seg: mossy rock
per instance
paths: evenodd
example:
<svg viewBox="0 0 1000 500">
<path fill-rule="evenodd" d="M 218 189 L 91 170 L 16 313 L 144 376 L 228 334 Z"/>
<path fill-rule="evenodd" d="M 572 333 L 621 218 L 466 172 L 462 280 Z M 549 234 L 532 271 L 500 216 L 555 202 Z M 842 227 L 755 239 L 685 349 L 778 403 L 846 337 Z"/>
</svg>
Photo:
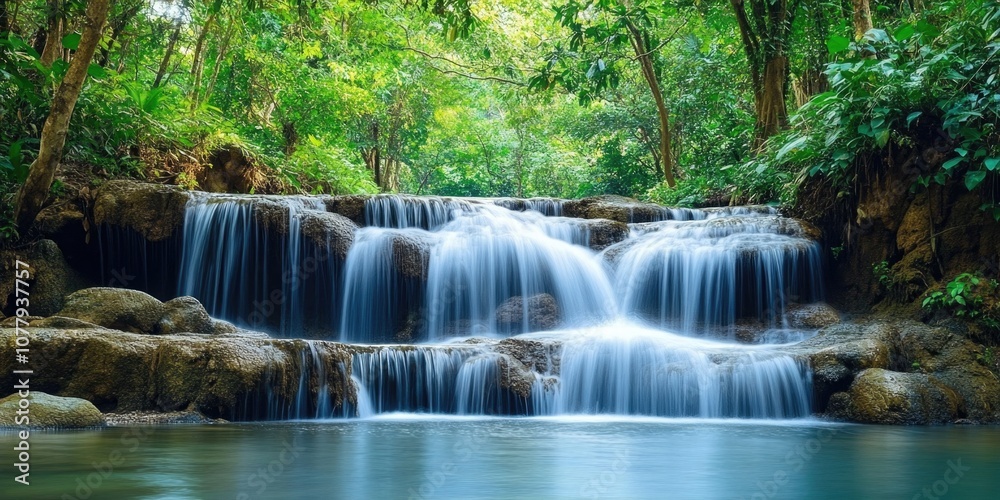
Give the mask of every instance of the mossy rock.
<svg viewBox="0 0 1000 500">
<path fill-rule="evenodd" d="M 29 427 L 40 428 L 77 428 L 100 427 L 105 425 L 105 420 L 101 412 L 90 402 L 84 399 L 69 397 L 54 396 L 43 392 L 31 391 L 26 399 L 30 402 L 28 406 Z M 20 406 L 21 396 L 15 393 L 0 400 L 0 427 L 9 427 L 20 426 L 15 419 Z"/>
<path fill-rule="evenodd" d="M 190 193 L 177 186 L 142 183 L 120 180 L 105 182 L 98 190 L 95 196 L 93 212 L 95 224 L 107 224 L 130 228 L 136 231 L 149 241 L 161 241 L 173 236 L 182 225 L 185 217 L 187 203 L 191 197 Z"/>
<path fill-rule="evenodd" d="M 66 297 L 66 304 L 57 316 L 78 319 L 108 328 L 135 333 L 153 333 L 165 312 L 164 304 L 155 298 L 143 292 L 125 289 L 104 287 L 82 289 Z"/>
<path fill-rule="evenodd" d="M 863 371 L 855 380 L 848 392 L 848 400 L 843 401 L 843 396 L 838 396 L 832 407 L 832 412 L 839 417 L 846 417 L 853 421 L 862 423 L 895 425 L 938 424 L 947 423 L 959 417 L 960 398 L 954 391 L 932 376 L 919 373 L 903 373 L 874 368 Z"/>
</svg>

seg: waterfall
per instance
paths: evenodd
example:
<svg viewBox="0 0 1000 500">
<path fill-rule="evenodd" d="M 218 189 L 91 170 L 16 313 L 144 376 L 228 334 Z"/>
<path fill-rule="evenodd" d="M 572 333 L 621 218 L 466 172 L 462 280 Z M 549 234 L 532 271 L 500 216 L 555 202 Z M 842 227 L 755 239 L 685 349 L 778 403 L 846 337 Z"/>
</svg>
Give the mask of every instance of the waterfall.
<svg viewBox="0 0 1000 500">
<path fill-rule="evenodd" d="M 198 298 L 213 316 L 284 337 L 334 339 L 350 346 L 351 356 L 335 365 L 317 341 L 303 342 L 295 360 L 296 372 L 278 365 L 268 379 L 282 391 L 264 389 L 244 395 L 238 419 L 311 419 L 402 412 L 490 415 L 629 414 L 674 417 L 735 418 L 795 418 L 810 414 L 811 371 L 774 344 L 803 340 L 810 332 L 789 330 L 783 318 L 789 304 L 823 300 L 820 247 L 811 229 L 769 207 L 681 209 L 614 203 L 616 221 L 574 218 L 582 210 L 577 202 L 551 199 L 475 199 L 381 195 L 364 200 L 362 227 L 328 212 L 325 198 L 198 194 L 189 202 L 180 236 L 152 245 L 125 230 L 101 227 L 102 274 L 124 262 L 138 269 L 142 289 L 167 288 Z M 733 343 L 734 329 L 746 319 L 766 329 L 758 339 L 772 344 L 750 346 Z M 339 217 L 350 227 L 344 234 L 321 224 Z M 350 397 L 331 398 L 346 383 Z M 176 283 L 160 275 L 176 269 Z"/>
</svg>

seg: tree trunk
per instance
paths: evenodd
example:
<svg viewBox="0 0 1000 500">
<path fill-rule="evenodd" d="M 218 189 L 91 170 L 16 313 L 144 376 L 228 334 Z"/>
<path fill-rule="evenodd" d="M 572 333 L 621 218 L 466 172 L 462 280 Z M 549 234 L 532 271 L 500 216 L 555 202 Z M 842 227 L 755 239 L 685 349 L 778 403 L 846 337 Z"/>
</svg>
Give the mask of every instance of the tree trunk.
<svg viewBox="0 0 1000 500">
<path fill-rule="evenodd" d="M 0 0 L 0 33 L 7 33 L 10 29 L 10 24 L 7 5 L 7 0 Z"/>
<path fill-rule="evenodd" d="M 236 24 L 236 16 L 234 15 L 230 18 L 230 22 L 225 34 L 217 55 L 210 79 L 202 100 L 205 102 L 209 102 L 218 78 L 219 73 L 226 56 L 228 52 L 232 37 L 234 35 Z"/>
<path fill-rule="evenodd" d="M 177 41 L 180 35 L 182 25 L 179 20 L 175 22 L 175 27 L 169 39 L 163 59 L 162 59 L 152 86 L 154 89 L 160 86 L 162 80 L 166 74 L 169 67 L 169 62 L 174 50 Z"/>
<path fill-rule="evenodd" d="M 644 38 L 636 26 L 630 21 L 626 19 L 626 25 L 630 32 L 632 45 L 641 66 L 643 75 L 652 93 L 656 106 L 659 120 L 660 136 L 659 146 L 664 178 L 670 188 L 677 184 L 674 178 L 671 148 L 671 134 L 669 120 L 669 111 L 665 104 L 652 63 L 651 56 L 645 44 Z"/>
<path fill-rule="evenodd" d="M 62 6 L 59 0 L 47 0 L 46 5 L 46 9 L 47 25 L 45 34 L 46 38 L 44 47 L 41 53 L 41 63 L 47 67 L 51 66 L 55 59 L 60 55 L 62 47 Z"/>
<path fill-rule="evenodd" d="M 38 156 L 30 167 L 27 179 L 17 195 L 15 218 L 18 227 L 22 232 L 28 229 L 35 219 L 47 197 L 61 158 L 71 117 L 76 103 L 87 75 L 88 68 L 101 39 L 109 8 L 109 0 L 89 0 L 85 16 L 84 27 L 79 46 L 74 55 L 63 79 L 53 97 L 50 113 L 43 127 Z"/>
<path fill-rule="evenodd" d="M 127 26 L 136 15 L 144 4 L 143 2 L 137 2 L 136 4 L 125 9 L 120 15 L 116 16 L 108 23 L 111 28 L 111 33 L 108 41 L 106 45 L 99 50 L 101 54 L 97 64 L 103 67 L 107 67 L 112 49 Z"/>
<path fill-rule="evenodd" d="M 202 79 L 207 36 L 214 25 L 216 17 L 216 12 L 212 11 L 207 19 L 197 39 L 191 73 L 193 78 L 193 82 L 191 96 L 191 110 L 196 110 L 200 103 L 200 90 Z"/>
<path fill-rule="evenodd" d="M 755 151 L 760 151 L 768 139 L 787 125 L 787 113 L 786 96 L 788 88 L 789 67 L 787 52 L 794 16 L 800 0 L 730 0 L 736 16 L 750 71 L 752 88 L 755 100 L 755 138 L 752 146 Z M 748 16 L 747 5 L 751 9 Z"/>
<path fill-rule="evenodd" d="M 873 28 L 871 17 L 870 5 L 868 0 L 852 0 L 853 6 L 853 20 L 855 36 L 856 41 L 862 39 L 867 32 Z"/>
</svg>

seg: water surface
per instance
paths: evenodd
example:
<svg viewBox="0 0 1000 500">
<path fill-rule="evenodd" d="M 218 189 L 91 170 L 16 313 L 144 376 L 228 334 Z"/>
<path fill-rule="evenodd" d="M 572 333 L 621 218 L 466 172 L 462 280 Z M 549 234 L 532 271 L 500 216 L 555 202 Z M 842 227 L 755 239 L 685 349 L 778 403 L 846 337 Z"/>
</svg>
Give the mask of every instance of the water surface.
<svg viewBox="0 0 1000 500">
<path fill-rule="evenodd" d="M 1000 427 L 884 427 L 826 423 L 813 420 L 765 421 L 599 417 L 494 418 L 425 416 L 394 413 L 373 419 L 221 425 L 196 425 L 32 433 L 31 487 L 14 484 L 12 466 L 0 487 L 0 498 L 272 499 L 369 498 L 729 498 L 912 498 L 947 490 L 947 498 L 995 498 L 1000 482 Z M 15 435 L 6 432 L 0 438 L 4 450 L 12 449 Z"/>
</svg>

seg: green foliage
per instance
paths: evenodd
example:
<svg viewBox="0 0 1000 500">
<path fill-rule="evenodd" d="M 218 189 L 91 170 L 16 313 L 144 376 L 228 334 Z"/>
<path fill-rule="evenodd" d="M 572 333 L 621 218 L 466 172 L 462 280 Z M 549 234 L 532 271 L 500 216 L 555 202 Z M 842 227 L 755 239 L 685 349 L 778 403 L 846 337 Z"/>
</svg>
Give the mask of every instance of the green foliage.
<svg viewBox="0 0 1000 500">
<path fill-rule="evenodd" d="M 997 295 L 1000 284 L 997 280 L 993 279 L 987 281 L 978 275 L 970 273 L 961 273 L 944 286 L 944 290 L 936 290 L 928 293 L 922 303 L 923 308 L 930 311 L 943 310 L 957 317 L 977 321 L 990 330 L 1000 331 L 1000 312 L 997 306 Z"/>
<path fill-rule="evenodd" d="M 824 175 L 843 187 L 851 185 L 859 176 L 859 159 L 874 151 L 933 144 L 938 129 L 947 136 L 948 157 L 942 162 L 925 166 L 913 189 L 958 180 L 971 192 L 996 183 L 1000 161 L 997 137 L 1000 120 L 1000 63 L 996 56 L 1000 48 L 996 23 L 1000 16 L 1000 2 L 984 2 L 977 8 L 964 8 L 965 2 L 935 2 L 933 7 L 889 30 L 874 29 L 857 43 L 845 43 L 844 38 L 834 34 L 827 44 L 838 59 L 827 66 L 826 75 L 832 90 L 814 97 L 792 117 L 792 130 L 772 140 L 765 159 L 783 168 L 800 170 L 800 177 Z M 999 221 L 1000 211 L 995 210 L 995 200 L 988 200 L 983 209 L 992 210 Z"/>
</svg>

